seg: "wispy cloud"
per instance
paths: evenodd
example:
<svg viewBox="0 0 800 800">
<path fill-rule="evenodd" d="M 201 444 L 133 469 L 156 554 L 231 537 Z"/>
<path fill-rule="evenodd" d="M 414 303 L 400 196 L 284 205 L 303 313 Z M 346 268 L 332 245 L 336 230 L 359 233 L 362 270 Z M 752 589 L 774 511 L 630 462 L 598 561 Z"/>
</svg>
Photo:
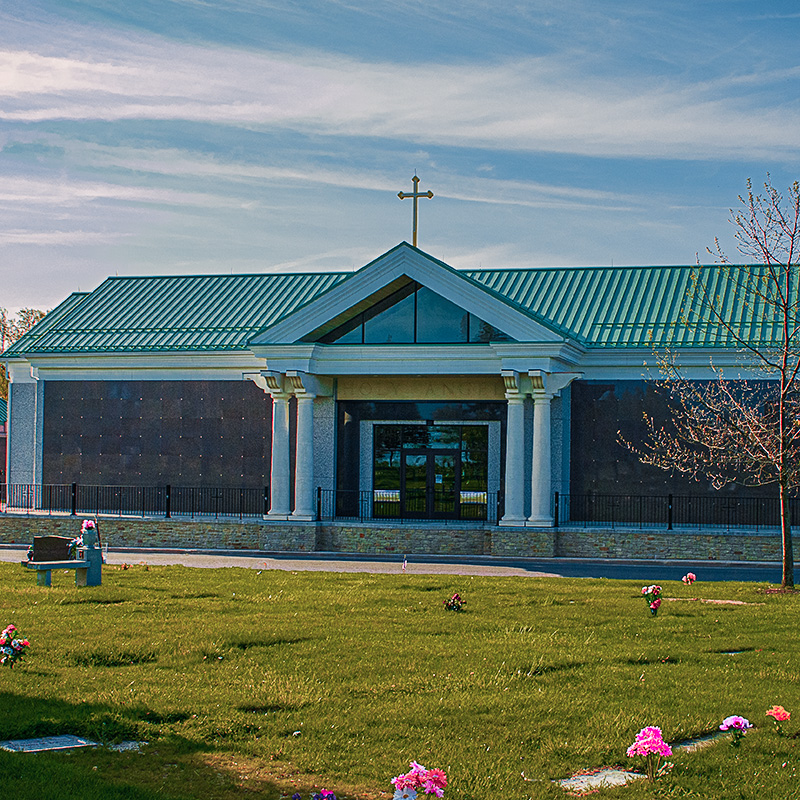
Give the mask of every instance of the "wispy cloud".
<svg viewBox="0 0 800 800">
<path fill-rule="evenodd" d="M 587 77 L 572 65 L 556 59 L 530 58 L 507 63 L 452 66 L 359 61 L 323 55 L 302 58 L 170 44 L 169 48 L 150 44 L 118 45 L 114 54 L 100 50 L 95 61 L 8 51 L 0 54 L 0 73 L 7 75 L 0 87 L 4 101 L 0 119 L 25 123 L 58 120 L 180 120 L 332 136 L 363 136 L 498 150 L 562 152 L 593 156 L 625 155 L 658 158 L 752 157 L 754 152 L 786 157 L 800 147 L 800 109 L 797 105 L 762 107 L 758 89 L 776 80 L 797 79 L 797 70 L 732 77 L 724 94 L 719 80 L 707 86 L 632 77 L 611 80 Z"/>
<path fill-rule="evenodd" d="M 357 189 L 386 193 L 396 178 L 394 174 L 380 168 L 324 167 L 310 160 L 308 156 L 298 155 L 293 166 L 269 166 L 233 161 L 227 158 L 201 158 L 179 150 L 167 149 L 138 150 L 126 148 L 96 148 L 90 156 L 92 163 L 99 167 L 139 171 L 154 176 L 212 180 L 221 192 L 236 190 L 223 188 L 226 183 L 285 185 L 290 184 Z M 478 177 L 442 172 L 432 165 L 428 172 L 429 180 L 436 182 L 436 196 L 471 202 L 529 207 L 556 206 L 576 208 L 605 205 L 610 209 L 619 210 L 641 203 L 644 198 L 588 188 L 521 180 L 506 180 L 495 178 L 480 169 Z"/>
<path fill-rule="evenodd" d="M 21 204 L 58 208 L 79 207 L 95 201 L 118 201 L 122 202 L 211 208 L 241 208 L 241 203 L 224 196 L 200 192 L 182 191 L 153 187 L 140 187 L 103 182 L 92 182 L 62 176 L 60 180 L 54 181 L 43 178 L 23 177 L 7 177 L 0 186 L 0 207 L 17 208 Z"/>
<path fill-rule="evenodd" d="M 26 230 L 11 230 L 9 231 L 0 231 L 0 246 L 12 245 L 67 246 L 75 246 L 103 244 L 118 242 L 124 238 L 125 234 L 111 233 L 103 233 L 87 231 L 66 231 L 52 230 L 48 231 Z"/>
</svg>

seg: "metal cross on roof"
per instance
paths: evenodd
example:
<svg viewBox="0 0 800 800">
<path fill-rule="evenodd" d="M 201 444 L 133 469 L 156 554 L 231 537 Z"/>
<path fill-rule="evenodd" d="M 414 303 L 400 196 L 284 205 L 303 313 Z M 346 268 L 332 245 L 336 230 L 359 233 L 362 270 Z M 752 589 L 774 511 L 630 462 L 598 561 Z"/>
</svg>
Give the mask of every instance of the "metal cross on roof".
<svg viewBox="0 0 800 800">
<path fill-rule="evenodd" d="M 414 186 L 414 191 L 410 193 L 398 192 L 399 199 L 413 198 L 413 239 L 412 243 L 415 248 L 417 245 L 417 232 L 418 210 L 418 200 L 420 197 L 433 198 L 433 191 L 421 192 L 418 191 L 418 185 L 420 180 L 415 173 L 412 179 Z"/>
</svg>

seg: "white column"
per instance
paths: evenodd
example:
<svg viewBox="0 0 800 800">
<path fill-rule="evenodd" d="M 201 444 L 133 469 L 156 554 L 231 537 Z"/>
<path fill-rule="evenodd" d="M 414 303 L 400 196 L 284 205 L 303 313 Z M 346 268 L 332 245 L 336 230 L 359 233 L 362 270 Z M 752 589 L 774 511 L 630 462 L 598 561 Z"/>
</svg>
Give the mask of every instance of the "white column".
<svg viewBox="0 0 800 800">
<path fill-rule="evenodd" d="M 550 373 L 536 369 L 528 371 L 531 381 L 534 410 L 533 451 L 531 480 L 531 514 L 526 524 L 535 527 L 552 527 L 554 521 L 551 511 L 552 494 L 551 415 L 551 399 L 574 380 L 581 377 L 581 373 L 574 372 Z"/>
<path fill-rule="evenodd" d="M 316 518 L 315 507 L 314 482 L 314 430 L 313 423 L 314 403 L 315 395 L 307 393 L 297 393 L 297 430 L 295 472 L 295 508 L 290 518 L 300 520 L 312 520 Z"/>
<path fill-rule="evenodd" d="M 270 484 L 270 507 L 267 517 L 273 519 L 287 519 L 291 511 L 290 500 L 289 401 L 292 392 L 284 390 L 285 377 L 280 373 L 263 371 L 261 375 L 272 398 L 272 428 Z"/>
<path fill-rule="evenodd" d="M 286 519 L 290 513 L 290 499 L 289 402 L 290 394 L 282 392 L 271 392 L 273 404 L 272 417 L 271 466 L 270 479 L 270 508 L 268 514 L 269 518 Z"/>
<path fill-rule="evenodd" d="M 504 506 L 504 515 L 498 524 L 502 526 L 525 526 L 524 500 L 525 460 L 524 413 L 524 395 L 519 390 L 519 376 L 515 371 L 507 370 L 502 373 L 506 388 L 507 410 Z"/>
<path fill-rule="evenodd" d="M 551 512 L 551 423 L 550 406 L 553 395 L 534 393 L 534 412 L 533 451 L 531 481 L 531 514 L 528 520 L 528 524 L 535 527 L 553 527 L 553 518 Z"/>
</svg>

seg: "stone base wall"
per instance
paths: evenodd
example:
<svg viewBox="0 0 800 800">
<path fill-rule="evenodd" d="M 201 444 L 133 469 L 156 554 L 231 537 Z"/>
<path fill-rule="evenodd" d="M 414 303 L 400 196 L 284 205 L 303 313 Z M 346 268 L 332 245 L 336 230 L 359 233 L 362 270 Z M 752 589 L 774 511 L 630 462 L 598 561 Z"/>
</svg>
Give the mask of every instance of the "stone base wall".
<svg viewBox="0 0 800 800">
<path fill-rule="evenodd" d="M 184 521 L 186 520 L 99 518 L 100 539 L 112 548 L 144 547 L 165 548 L 254 550 L 298 552 L 310 552 L 315 550 L 316 524 L 300 525 L 260 522 L 237 522 L 206 520 Z M 30 544 L 34 536 L 44 535 L 79 536 L 82 517 L 52 517 L 0 515 L 0 542 Z"/>
<path fill-rule="evenodd" d="M 316 550 L 321 551 L 378 554 L 429 554 L 452 555 L 491 555 L 495 530 L 490 528 L 461 528 L 457 526 L 404 526 L 374 525 L 364 523 L 322 524 L 318 530 Z"/>
<path fill-rule="evenodd" d="M 558 529 L 552 528 L 521 528 L 499 527 L 492 530 L 492 555 L 500 557 L 523 557 L 546 558 L 556 556 L 557 546 Z"/>
<path fill-rule="evenodd" d="M 549 557 L 655 559 L 780 562 L 782 558 L 780 532 L 717 533 L 683 531 L 476 527 L 460 527 L 456 525 L 398 525 L 359 523 L 297 523 L 265 521 L 238 522 L 234 521 L 101 518 L 99 524 L 101 537 L 112 549 L 134 547 L 276 551 L 281 552 L 342 552 L 346 553 L 412 555 L 430 554 L 460 556 L 489 555 L 500 557 L 545 558 Z M 0 543 L 31 544 L 35 535 L 78 536 L 82 517 L 19 516 L 2 514 L 0 518 Z M 800 557 L 800 534 L 795 534 L 795 561 Z"/>
<path fill-rule="evenodd" d="M 621 558 L 734 561 L 777 562 L 782 561 L 782 542 L 779 530 L 742 533 L 715 533 L 684 531 L 641 531 L 607 530 L 559 530 L 556 555 L 560 557 L 591 558 Z M 800 556 L 800 529 L 792 536 L 795 562 Z"/>
</svg>

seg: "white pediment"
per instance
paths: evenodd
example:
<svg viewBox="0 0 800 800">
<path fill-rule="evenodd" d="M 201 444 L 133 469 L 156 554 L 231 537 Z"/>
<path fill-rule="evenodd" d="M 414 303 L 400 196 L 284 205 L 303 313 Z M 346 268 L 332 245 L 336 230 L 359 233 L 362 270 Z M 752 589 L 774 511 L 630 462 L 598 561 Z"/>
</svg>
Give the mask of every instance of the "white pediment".
<svg viewBox="0 0 800 800">
<path fill-rule="evenodd" d="M 563 342 L 564 336 L 484 287 L 443 263 L 403 242 L 331 289 L 259 333 L 250 343 L 251 347 L 272 344 L 291 344 L 299 342 L 314 333 L 333 329 L 350 317 L 380 300 L 410 280 L 415 281 L 505 333 L 518 342 Z"/>
</svg>

